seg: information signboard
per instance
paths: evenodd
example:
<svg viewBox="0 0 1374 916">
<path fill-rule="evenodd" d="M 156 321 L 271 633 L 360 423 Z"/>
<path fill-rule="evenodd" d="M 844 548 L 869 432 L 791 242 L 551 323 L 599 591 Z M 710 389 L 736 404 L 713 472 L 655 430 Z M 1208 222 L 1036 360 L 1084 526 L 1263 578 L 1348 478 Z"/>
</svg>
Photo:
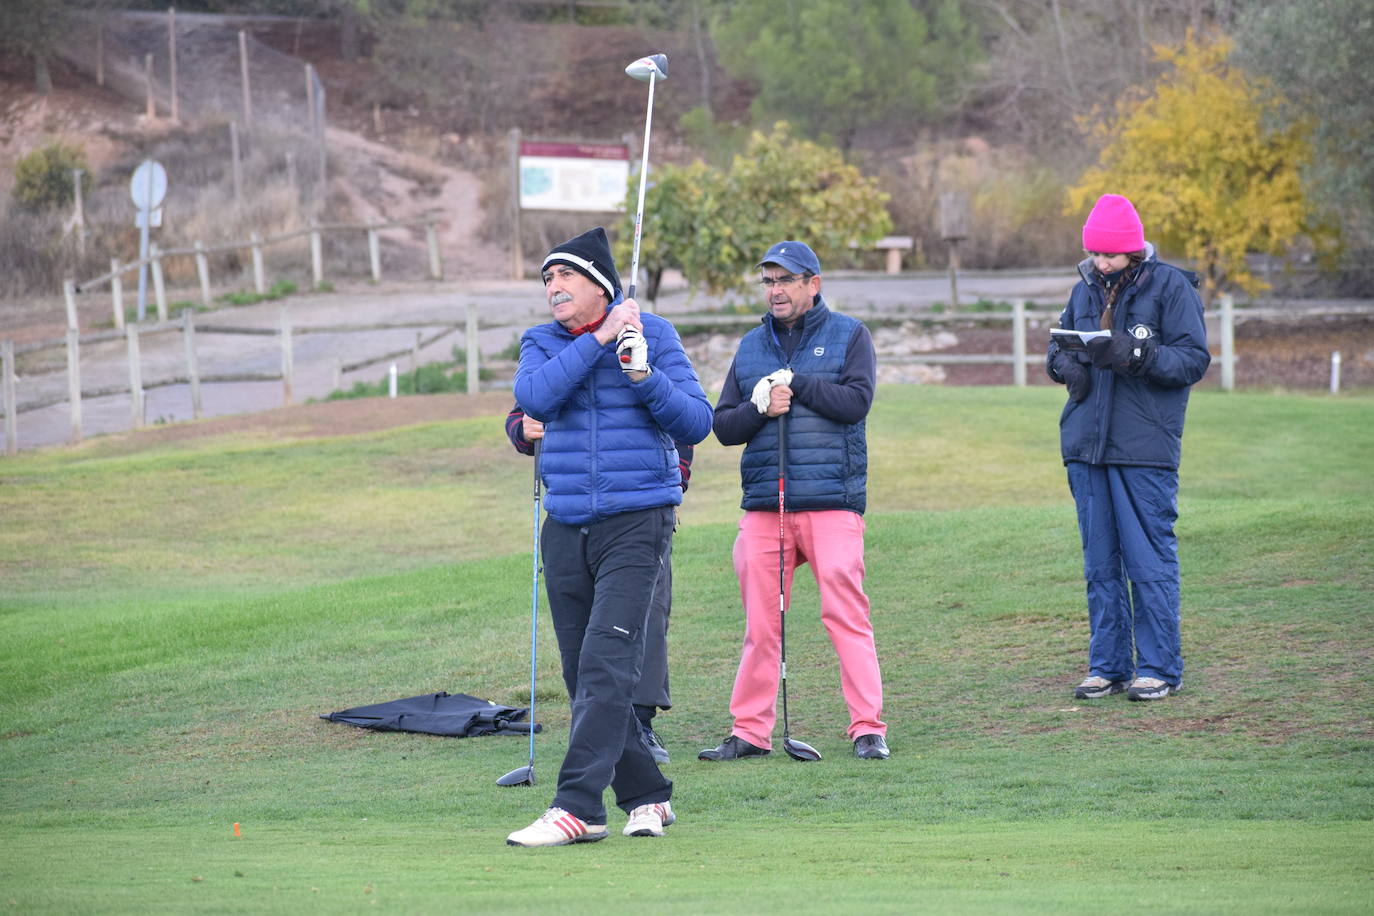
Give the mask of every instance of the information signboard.
<svg viewBox="0 0 1374 916">
<path fill-rule="evenodd" d="M 520 209 L 602 212 L 623 212 L 629 177 L 629 150 L 623 145 L 577 143 L 521 142 L 519 154 Z"/>
</svg>

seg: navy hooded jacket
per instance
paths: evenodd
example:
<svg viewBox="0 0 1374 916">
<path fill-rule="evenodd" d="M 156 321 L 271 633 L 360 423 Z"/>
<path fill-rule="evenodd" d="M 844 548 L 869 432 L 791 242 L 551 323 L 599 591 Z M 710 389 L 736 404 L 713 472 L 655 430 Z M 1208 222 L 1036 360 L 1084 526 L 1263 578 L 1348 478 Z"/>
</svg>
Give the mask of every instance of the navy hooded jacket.
<svg viewBox="0 0 1374 916">
<path fill-rule="evenodd" d="M 652 374 L 633 384 L 620 367 L 613 342 L 602 346 L 590 332 L 575 336 L 556 321 L 534 326 L 523 333 L 514 397 L 530 416 L 546 424 L 539 472 L 547 491 L 545 505 L 550 516 L 567 525 L 585 525 L 630 511 L 680 504 L 683 495 L 675 440 L 696 445 L 711 431 L 712 409 L 671 322 L 647 312 L 641 315 Z M 619 295 L 608 310 L 621 302 Z"/>
<path fill-rule="evenodd" d="M 1180 461 L 1182 433 L 1190 386 L 1202 378 L 1210 362 L 1202 305 L 1193 275 L 1157 260 L 1152 246 L 1147 246 L 1147 256 L 1113 307 L 1113 327 L 1128 332 L 1143 326 L 1156 341 L 1155 354 L 1139 377 L 1093 367 L 1086 353 L 1063 351 L 1066 357 L 1082 361 L 1093 379 L 1088 396 L 1080 402 L 1067 401 L 1060 418 L 1062 460 L 1101 464 L 1138 465 L 1177 470 Z M 1060 327 L 1078 330 L 1099 330 L 1106 295 L 1090 258 L 1078 264 L 1080 277 L 1060 318 Z M 1052 341 L 1047 356 L 1047 373 L 1057 382 L 1064 383 L 1054 364 L 1061 348 Z"/>
</svg>

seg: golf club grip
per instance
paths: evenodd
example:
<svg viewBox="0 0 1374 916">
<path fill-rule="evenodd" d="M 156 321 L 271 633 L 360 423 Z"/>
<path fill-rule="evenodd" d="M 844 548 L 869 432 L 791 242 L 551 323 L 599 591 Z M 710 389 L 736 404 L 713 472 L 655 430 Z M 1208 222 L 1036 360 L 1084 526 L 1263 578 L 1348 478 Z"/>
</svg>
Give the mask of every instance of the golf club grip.
<svg viewBox="0 0 1374 916">
<path fill-rule="evenodd" d="M 540 496 L 540 462 L 542 451 L 542 436 L 534 441 L 533 446 L 533 495 L 535 500 L 538 501 Z"/>
</svg>

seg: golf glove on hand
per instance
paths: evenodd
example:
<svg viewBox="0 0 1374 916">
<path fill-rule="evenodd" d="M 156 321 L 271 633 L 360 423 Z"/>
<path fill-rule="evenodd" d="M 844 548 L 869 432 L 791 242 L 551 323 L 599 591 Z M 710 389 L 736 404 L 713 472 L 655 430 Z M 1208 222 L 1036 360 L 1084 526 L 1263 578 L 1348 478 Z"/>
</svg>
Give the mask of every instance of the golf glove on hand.
<svg viewBox="0 0 1374 916">
<path fill-rule="evenodd" d="M 1110 338 L 1098 338 L 1087 341 L 1087 348 L 1094 366 L 1101 369 L 1110 369 L 1124 375 L 1135 376 L 1142 375 L 1154 358 L 1156 342 L 1153 337 L 1137 338 L 1125 330 L 1113 330 Z"/>
<path fill-rule="evenodd" d="M 638 371 L 647 373 L 651 372 L 648 362 L 648 350 L 647 343 L 641 331 L 632 325 L 627 325 L 618 335 L 616 351 L 622 370 L 626 372 Z"/>
<path fill-rule="evenodd" d="M 1088 396 L 1091 388 L 1091 376 L 1087 367 L 1075 357 L 1068 353 L 1060 352 L 1056 357 L 1054 369 L 1063 380 L 1071 400 L 1075 402 L 1080 402 Z"/>
<path fill-rule="evenodd" d="M 792 370 L 783 368 L 759 380 L 755 385 L 750 399 L 760 414 L 767 414 L 770 405 L 772 388 L 779 385 L 787 386 L 791 383 L 793 376 Z"/>
</svg>

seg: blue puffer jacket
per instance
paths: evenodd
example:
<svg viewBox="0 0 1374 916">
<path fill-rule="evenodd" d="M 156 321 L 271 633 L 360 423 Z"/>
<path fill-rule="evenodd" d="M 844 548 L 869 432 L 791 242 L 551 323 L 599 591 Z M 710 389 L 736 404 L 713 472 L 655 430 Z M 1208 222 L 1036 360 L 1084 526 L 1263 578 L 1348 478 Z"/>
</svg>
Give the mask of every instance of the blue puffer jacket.
<svg viewBox="0 0 1374 916">
<path fill-rule="evenodd" d="M 1122 292 L 1113 308 L 1115 329 L 1132 330 L 1143 325 L 1156 340 L 1155 356 L 1141 377 L 1126 376 L 1109 369 L 1094 369 L 1086 353 L 1065 353 L 1083 362 L 1091 375 L 1091 390 L 1083 402 L 1067 401 L 1060 418 L 1062 460 L 1102 464 L 1136 465 L 1178 469 L 1189 387 L 1202 378 L 1210 362 L 1202 305 L 1192 275 L 1156 259 L 1152 245 L 1147 247 L 1147 255 L 1130 286 Z M 1059 321 L 1062 327 L 1080 330 L 1098 330 L 1106 296 L 1090 258 L 1077 265 L 1082 279 L 1074 288 Z M 1054 365 L 1060 347 L 1052 341 L 1047 356 L 1047 373 L 1057 382 L 1064 382 Z"/>
<path fill-rule="evenodd" d="M 612 344 L 602 346 L 589 332 L 575 337 L 557 321 L 535 326 L 523 333 L 514 397 L 530 416 L 545 423 L 540 474 L 547 491 L 545 505 L 550 516 L 568 525 L 584 525 L 629 511 L 680 504 L 682 491 L 675 440 L 696 445 L 711 431 L 712 410 L 673 325 L 655 314 L 643 313 L 642 319 L 652 373 L 640 382 L 632 384 L 621 369 Z"/>
<path fill-rule="evenodd" d="M 865 422 L 842 424 L 821 414 L 794 397 L 786 417 L 785 493 L 787 511 L 844 509 L 862 514 L 866 507 L 867 460 Z M 830 311 L 822 300 L 807 312 L 802 338 L 789 362 L 774 336 L 771 316 L 765 316 L 761 325 L 745 334 L 735 358 L 735 376 L 740 392 L 747 396 L 762 377 L 785 365 L 799 375 L 829 382 L 839 381 L 851 341 L 862 326 L 856 318 Z M 743 495 L 741 507 L 746 510 L 776 509 L 778 494 L 778 422 L 770 421 L 747 443 L 740 461 Z"/>
</svg>

